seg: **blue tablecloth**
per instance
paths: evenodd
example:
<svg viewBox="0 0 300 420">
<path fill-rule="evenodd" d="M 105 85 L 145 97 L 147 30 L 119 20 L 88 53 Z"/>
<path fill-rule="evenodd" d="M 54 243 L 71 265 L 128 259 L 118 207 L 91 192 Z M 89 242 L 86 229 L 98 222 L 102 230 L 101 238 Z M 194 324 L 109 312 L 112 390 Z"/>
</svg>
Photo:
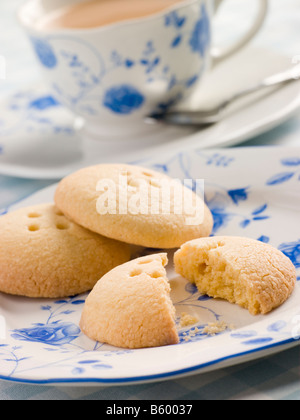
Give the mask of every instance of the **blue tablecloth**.
<svg viewBox="0 0 300 420">
<path fill-rule="evenodd" d="M 300 395 L 300 346 L 263 359 L 229 368 L 221 369 L 214 372 L 170 381 L 142 385 L 104 388 L 98 387 L 64 387 L 25 385 L 0 381 L 0 400 L 28 400 L 32 399 L 55 400 L 78 400 L 82 399 L 115 400 L 226 400 L 234 399 L 283 400 L 300 400 Z M 3 93 L 40 80 L 40 76 L 27 40 L 18 26 L 14 14 L 16 7 L 23 1 L 11 0 L 0 3 L 0 55 L 6 56 L 8 75 L 6 82 L 0 80 L 0 88 Z M 270 0 L 270 14 L 264 29 L 253 43 L 284 53 L 292 59 L 300 54 L 300 5 L 299 0 Z M 0 210 L 30 194 L 52 183 L 52 180 L 30 180 L 0 176 Z M 291 120 L 268 133 L 252 139 L 240 146 L 269 145 L 300 145 L 300 111 Z M 242 26 L 242 21 L 237 25 L 235 12 L 239 8 L 245 9 L 247 0 L 228 0 L 229 5 L 224 11 L 226 18 L 219 26 L 228 32 L 230 19 L 238 26 Z"/>
</svg>

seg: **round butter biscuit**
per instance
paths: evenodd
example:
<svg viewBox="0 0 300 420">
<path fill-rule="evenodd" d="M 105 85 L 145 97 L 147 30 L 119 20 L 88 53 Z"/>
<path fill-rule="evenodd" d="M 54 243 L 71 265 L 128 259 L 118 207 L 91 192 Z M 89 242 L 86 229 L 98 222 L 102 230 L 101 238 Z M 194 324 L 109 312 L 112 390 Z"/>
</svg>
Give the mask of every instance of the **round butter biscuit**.
<svg viewBox="0 0 300 420">
<path fill-rule="evenodd" d="M 132 165 L 112 164 L 102 164 L 83 169 L 67 177 L 60 182 L 55 195 L 55 203 L 68 217 L 84 227 L 105 236 L 134 245 L 158 249 L 164 249 L 177 248 L 187 241 L 201 237 L 206 237 L 211 234 L 213 226 L 213 216 L 201 197 L 180 182 L 158 172 Z"/>
<path fill-rule="evenodd" d="M 118 265 L 130 260 L 130 250 L 128 245 L 101 236 L 87 230 L 69 220 L 53 204 L 43 204 L 18 210 L 4 215 L 0 219 L 0 291 L 9 294 L 38 298 L 55 298 L 71 296 L 91 290 L 99 279 L 106 273 Z"/>
</svg>

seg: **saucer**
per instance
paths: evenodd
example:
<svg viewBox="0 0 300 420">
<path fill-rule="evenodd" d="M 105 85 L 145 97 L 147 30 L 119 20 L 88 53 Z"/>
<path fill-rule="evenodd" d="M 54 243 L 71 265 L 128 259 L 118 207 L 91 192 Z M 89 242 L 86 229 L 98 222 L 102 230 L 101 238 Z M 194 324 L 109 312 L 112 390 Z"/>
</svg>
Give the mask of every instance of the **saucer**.
<svg viewBox="0 0 300 420">
<path fill-rule="evenodd" d="M 165 152 L 196 147 L 204 149 L 226 147 L 240 144 L 279 125 L 293 116 L 300 107 L 300 81 L 275 90 L 267 91 L 258 97 L 251 97 L 245 102 L 237 104 L 220 123 L 203 130 L 185 127 L 168 126 L 161 124 L 145 125 L 145 130 L 142 135 L 103 140 L 100 143 L 80 136 L 81 121 L 58 103 L 45 86 L 32 86 L 23 91 L 14 92 L 0 101 L 0 174 L 33 179 L 59 179 L 80 168 L 102 162 L 139 162 L 154 155 Z M 265 77 L 289 68 L 292 64 L 289 58 L 269 50 L 250 47 L 215 69 L 207 78 L 200 90 L 194 94 L 187 105 L 195 109 L 202 104 L 210 106 L 246 87 L 259 82 Z"/>
</svg>

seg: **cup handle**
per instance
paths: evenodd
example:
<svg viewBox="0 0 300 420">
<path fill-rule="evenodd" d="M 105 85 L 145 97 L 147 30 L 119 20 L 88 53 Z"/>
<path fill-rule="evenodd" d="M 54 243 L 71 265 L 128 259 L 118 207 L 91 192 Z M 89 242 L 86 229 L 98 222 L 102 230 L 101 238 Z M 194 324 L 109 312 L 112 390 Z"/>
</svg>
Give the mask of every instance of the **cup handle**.
<svg viewBox="0 0 300 420">
<path fill-rule="evenodd" d="M 242 49 L 251 41 L 261 28 L 264 23 L 267 16 L 268 11 L 269 7 L 269 3 L 268 0 L 260 0 L 260 8 L 257 16 L 252 26 L 246 34 L 238 41 L 233 45 L 222 51 L 222 50 L 216 47 L 212 47 L 211 56 L 212 54 L 212 64 L 214 68 L 217 65 Z M 216 11 L 221 4 L 224 0 L 216 0 Z"/>
</svg>

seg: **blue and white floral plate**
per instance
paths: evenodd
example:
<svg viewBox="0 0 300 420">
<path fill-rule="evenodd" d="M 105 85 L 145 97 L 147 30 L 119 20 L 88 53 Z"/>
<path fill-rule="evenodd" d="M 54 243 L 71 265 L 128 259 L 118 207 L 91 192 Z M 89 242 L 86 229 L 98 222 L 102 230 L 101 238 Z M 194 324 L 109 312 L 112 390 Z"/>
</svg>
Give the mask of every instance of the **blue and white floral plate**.
<svg viewBox="0 0 300 420">
<path fill-rule="evenodd" d="M 0 294 L 0 323 L 2 336 L 6 326 L 6 335 L 0 338 L 0 379 L 35 384 L 88 384 L 115 385 L 148 382 L 205 372 L 262 357 L 300 344 L 300 290 L 298 282 L 292 297 L 279 308 L 264 316 L 253 316 L 246 310 L 221 300 L 215 300 L 200 295 L 194 287 L 175 274 L 171 263 L 168 270 L 172 289 L 172 298 L 177 310 L 178 320 L 183 311 L 201 319 L 197 325 L 180 329 L 180 344 L 166 347 L 135 350 L 125 350 L 94 342 L 81 333 L 78 324 L 87 294 L 58 300 L 33 300 Z M 254 238 L 277 247 L 290 257 L 297 269 L 300 281 L 300 150 L 296 148 L 248 148 L 244 149 L 204 151 L 200 149 L 160 156 L 144 165 L 182 179 L 195 179 L 204 178 L 206 183 L 206 200 L 214 216 L 214 235 L 240 235 Z M 39 192 L 8 209 L 2 209 L 2 213 L 24 206 L 52 201 L 56 184 Z M 204 329 L 209 322 L 224 322 L 232 328 L 214 336 L 205 335 Z"/>
<path fill-rule="evenodd" d="M 166 152 L 170 149 L 177 150 L 198 147 L 203 149 L 236 145 L 244 142 L 277 126 L 292 117 L 300 108 L 300 81 L 259 97 L 251 97 L 245 102 L 237 104 L 222 121 L 214 126 L 204 130 L 189 128 L 145 124 L 145 130 L 141 135 L 129 136 L 122 135 L 122 139 L 111 138 L 98 142 L 90 141 L 83 136 L 79 129 L 82 122 L 57 102 L 47 88 L 39 85 L 16 91 L 3 97 L 0 102 L 0 174 L 28 178 L 56 180 L 79 168 L 100 162 L 123 161 L 133 161 Z M 195 92 L 188 105 L 195 109 L 204 104 L 209 107 L 230 96 L 235 92 L 260 81 L 265 77 L 291 67 L 291 59 L 268 50 L 250 47 L 213 70 L 200 90 Z M 253 66 L 253 62 L 259 62 L 260 66 Z"/>
</svg>

